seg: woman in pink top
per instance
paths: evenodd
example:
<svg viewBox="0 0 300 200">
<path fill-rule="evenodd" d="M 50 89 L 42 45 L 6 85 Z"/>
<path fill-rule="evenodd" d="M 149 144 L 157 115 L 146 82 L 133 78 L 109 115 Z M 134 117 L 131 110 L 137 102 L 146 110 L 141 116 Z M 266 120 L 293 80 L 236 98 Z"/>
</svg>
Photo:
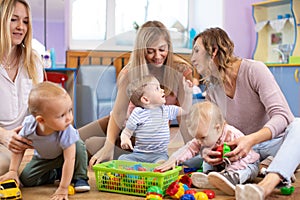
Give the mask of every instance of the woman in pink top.
<svg viewBox="0 0 300 200">
<path fill-rule="evenodd" d="M 264 63 L 248 59 L 244 59 L 234 56 L 234 45 L 225 31 L 219 28 L 210 28 L 195 36 L 191 61 L 201 75 L 207 87 L 207 99 L 215 103 L 221 108 L 227 122 L 242 131 L 246 136 L 239 138 L 227 144 L 237 148 L 227 154 L 231 161 L 235 161 L 245 157 L 252 148 L 260 154 L 260 159 L 263 160 L 269 156 L 275 157 L 267 170 L 267 174 L 262 181 L 256 184 L 237 185 L 235 194 L 237 200 L 242 199 L 263 199 L 267 196 L 272 193 L 273 189 L 280 183 L 289 184 L 293 174 L 300 162 L 300 155 L 297 148 L 300 140 L 300 123 L 298 119 L 295 119 L 284 96 L 270 71 Z M 219 152 L 207 150 L 202 156 L 206 162 L 212 165 L 218 165 L 222 160 L 214 157 L 219 156 Z"/>
<path fill-rule="evenodd" d="M 97 163 L 119 157 L 124 151 L 120 152 L 121 148 L 114 148 L 119 135 L 124 127 L 125 122 L 130 101 L 126 93 L 127 87 L 130 82 L 146 75 L 151 74 L 157 78 L 165 92 L 167 105 L 181 105 L 185 99 L 185 94 L 182 81 L 183 76 L 192 82 L 192 67 L 187 61 L 173 54 L 173 50 L 169 32 L 165 26 L 160 21 L 148 21 L 141 26 L 138 31 L 133 51 L 132 51 L 129 63 L 122 69 L 118 77 L 118 91 L 115 103 L 111 115 L 91 123 L 79 129 L 79 132 L 82 139 L 86 143 L 87 149 L 92 156 L 88 165 L 92 166 Z M 181 131 L 182 135 L 189 135 L 184 127 L 184 123 L 180 123 Z"/>
</svg>

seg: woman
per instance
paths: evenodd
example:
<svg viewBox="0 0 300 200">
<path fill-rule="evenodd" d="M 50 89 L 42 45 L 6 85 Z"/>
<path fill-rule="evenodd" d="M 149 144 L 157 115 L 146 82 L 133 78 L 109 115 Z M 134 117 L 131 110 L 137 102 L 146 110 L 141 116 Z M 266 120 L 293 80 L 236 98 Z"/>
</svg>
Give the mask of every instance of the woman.
<svg viewBox="0 0 300 200">
<path fill-rule="evenodd" d="M 136 39 L 134 49 L 131 54 L 131 57 L 129 62 L 121 71 L 118 78 L 118 91 L 115 103 L 110 117 L 103 118 L 89 124 L 79 130 L 81 137 L 86 143 L 89 153 L 93 155 L 90 160 L 89 165 L 92 166 L 97 163 L 119 157 L 120 154 L 125 152 L 116 152 L 114 157 L 114 146 L 126 120 L 127 114 L 132 110 L 132 106 L 129 107 L 129 98 L 126 93 L 127 87 L 131 81 L 149 74 L 154 75 L 159 81 L 166 94 L 166 104 L 182 104 L 185 99 L 185 94 L 182 81 L 182 76 L 185 76 L 188 80 L 192 81 L 192 70 L 190 65 L 184 60 L 174 55 L 169 32 L 161 22 L 157 21 L 148 21 L 139 28 Z M 180 123 L 182 135 L 187 135 L 186 129 Z M 115 149 L 119 151 L 120 147 Z M 108 136 L 105 138 L 105 133 Z"/>
<path fill-rule="evenodd" d="M 273 162 L 269 166 L 267 170 L 267 174 L 262 181 L 257 184 L 237 185 L 236 190 L 236 199 L 263 199 L 270 194 L 277 185 L 281 183 L 288 184 L 296 168 L 300 162 L 300 157 L 296 148 L 299 146 L 300 136 L 300 124 L 298 119 L 295 119 L 284 96 L 269 69 L 261 62 L 237 57 L 233 55 L 234 49 L 234 45 L 225 31 L 219 28 L 210 28 L 199 34 L 194 39 L 193 53 L 191 59 L 199 74 L 201 74 L 207 87 L 207 99 L 217 104 L 222 109 L 227 122 L 241 130 L 247 136 L 245 136 L 227 144 L 236 148 L 231 152 L 227 154 L 231 161 L 235 161 L 246 156 L 252 147 L 260 154 L 260 160 L 263 160 L 269 156 L 274 156 Z M 219 152 L 207 150 L 203 156 L 204 160 L 213 165 L 219 164 L 221 160 L 213 157 L 219 154 Z"/>
<path fill-rule="evenodd" d="M 9 167 L 11 154 L 9 150 L 17 153 L 26 148 L 30 148 L 30 141 L 27 140 L 17 135 L 24 117 L 28 114 L 28 95 L 33 85 L 43 81 L 43 68 L 39 56 L 33 52 L 31 44 L 32 40 L 32 22 L 29 4 L 24 0 L 0 0 L 0 25 L 1 39 L 0 46 L 0 91 L 1 95 L 0 112 L 0 175 L 2 175 L 8 171 Z"/>
</svg>

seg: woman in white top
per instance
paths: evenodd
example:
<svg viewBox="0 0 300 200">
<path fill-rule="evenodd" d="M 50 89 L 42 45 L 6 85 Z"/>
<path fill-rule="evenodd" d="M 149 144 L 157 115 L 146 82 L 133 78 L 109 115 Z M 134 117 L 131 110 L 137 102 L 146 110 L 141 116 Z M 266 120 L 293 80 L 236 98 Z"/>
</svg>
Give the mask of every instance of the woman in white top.
<svg viewBox="0 0 300 200">
<path fill-rule="evenodd" d="M 17 152 L 26 148 L 30 148 L 30 141 L 26 140 L 16 134 L 20 130 L 22 121 L 28 113 L 28 95 L 33 85 L 43 81 L 43 70 L 42 63 L 37 53 L 32 50 L 32 21 L 29 4 L 24 0 L 0 0 L 0 28 L 1 32 L 0 37 L 0 92 L 1 96 L 0 103 L 0 176 L 9 170 L 10 157 L 11 155 L 10 151 Z"/>
</svg>

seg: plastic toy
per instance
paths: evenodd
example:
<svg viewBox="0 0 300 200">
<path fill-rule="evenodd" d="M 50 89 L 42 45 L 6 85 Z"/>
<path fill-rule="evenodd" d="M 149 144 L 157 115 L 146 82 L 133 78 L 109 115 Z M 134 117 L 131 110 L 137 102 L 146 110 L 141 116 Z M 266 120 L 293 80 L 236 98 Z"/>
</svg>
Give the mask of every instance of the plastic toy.
<svg viewBox="0 0 300 200">
<path fill-rule="evenodd" d="M 163 192 L 161 188 L 157 186 L 150 186 L 152 187 L 148 188 L 146 195 L 146 200 L 162 200 L 163 194 Z"/>
<path fill-rule="evenodd" d="M 185 194 L 179 199 L 182 200 L 196 200 L 193 194 Z"/>
<path fill-rule="evenodd" d="M 215 192 L 211 190 L 207 189 L 202 191 L 203 192 L 207 195 L 209 199 L 211 199 L 215 198 Z"/>
<path fill-rule="evenodd" d="M 189 189 L 185 191 L 185 194 L 192 194 L 193 195 L 197 193 L 198 192 L 194 189 Z"/>
<path fill-rule="evenodd" d="M 231 151 L 230 147 L 225 143 L 221 145 L 216 148 L 216 151 L 220 152 L 222 154 L 217 158 L 226 158 L 224 155 L 229 152 Z"/>
<path fill-rule="evenodd" d="M 7 180 L 5 181 L 0 183 L 0 199 L 22 199 L 22 195 L 20 190 L 15 180 Z"/>
<path fill-rule="evenodd" d="M 202 166 L 201 168 L 183 168 L 183 170 L 185 174 L 189 174 L 193 172 L 203 172 Z"/>
<path fill-rule="evenodd" d="M 192 182 L 191 178 L 187 175 L 181 175 L 183 176 L 179 176 L 179 182 L 180 182 L 187 185 L 189 187 L 191 187 L 192 183 Z"/>
<path fill-rule="evenodd" d="M 207 194 L 206 194 L 203 192 L 198 192 L 194 195 L 196 200 L 208 200 L 208 198 Z"/>
<path fill-rule="evenodd" d="M 167 194 L 173 198 L 174 199 L 178 199 L 182 196 L 184 195 L 184 188 L 182 183 L 181 183 L 177 180 L 170 184 L 166 191 L 166 195 Z"/>
<path fill-rule="evenodd" d="M 281 193 L 281 194 L 286 195 L 291 195 L 294 191 L 295 190 L 294 186 L 285 186 L 287 187 L 283 187 L 280 189 Z"/>
<path fill-rule="evenodd" d="M 74 195 L 75 194 L 75 190 L 73 186 L 71 185 L 69 185 L 68 188 L 68 194 L 70 195 Z"/>
</svg>

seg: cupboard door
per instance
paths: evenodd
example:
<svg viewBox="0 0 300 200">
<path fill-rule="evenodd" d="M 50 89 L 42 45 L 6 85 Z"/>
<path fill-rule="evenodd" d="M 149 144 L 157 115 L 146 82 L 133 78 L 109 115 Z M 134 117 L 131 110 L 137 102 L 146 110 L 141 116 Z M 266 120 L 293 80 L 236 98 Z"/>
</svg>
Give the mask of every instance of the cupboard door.
<svg viewBox="0 0 300 200">
<path fill-rule="evenodd" d="M 277 82 L 286 98 L 291 109 L 291 110 L 296 117 L 300 117 L 300 66 L 284 66 L 282 67 L 269 67 L 270 70 L 273 74 Z"/>
</svg>

